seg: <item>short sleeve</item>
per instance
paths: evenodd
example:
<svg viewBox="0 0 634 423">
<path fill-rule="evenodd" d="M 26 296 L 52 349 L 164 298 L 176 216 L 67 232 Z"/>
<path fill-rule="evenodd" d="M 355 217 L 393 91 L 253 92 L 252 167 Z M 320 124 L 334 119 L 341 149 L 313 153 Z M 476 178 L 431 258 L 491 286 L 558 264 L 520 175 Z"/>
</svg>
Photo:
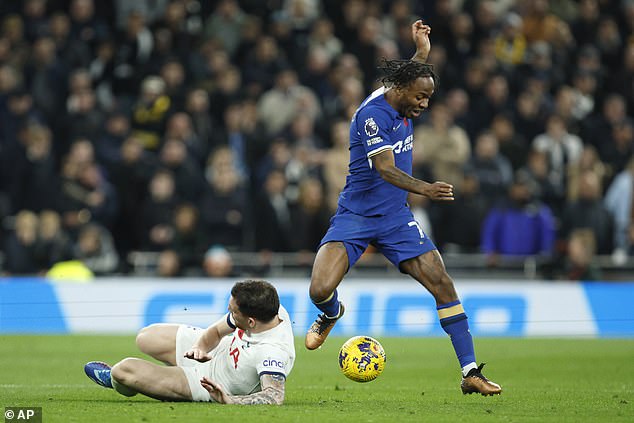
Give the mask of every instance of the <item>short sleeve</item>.
<svg viewBox="0 0 634 423">
<path fill-rule="evenodd" d="M 377 107 L 365 107 L 359 111 L 356 119 L 358 132 L 361 140 L 366 152 L 367 157 L 369 158 L 383 151 L 393 148 L 390 135 L 393 129 L 392 124 L 393 121 L 388 112 Z"/>
<path fill-rule="evenodd" d="M 227 313 L 226 316 L 226 322 L 229 327 L 235 330 L 236 328 L 235 321 L 234 321 L 232 316 L 231 313 Z"/>
<path fill-rule="evenodd" d="M 290 358 L 288 353 L 281 349 L 276 347 L 267 345 L 262 347 L 262 351 L 260 352 L 258 361 L 256 365 L 256 369 L 259 376 L 266 374 L 279 374 L 285 377 L 287 376 Z"/>
</svg>

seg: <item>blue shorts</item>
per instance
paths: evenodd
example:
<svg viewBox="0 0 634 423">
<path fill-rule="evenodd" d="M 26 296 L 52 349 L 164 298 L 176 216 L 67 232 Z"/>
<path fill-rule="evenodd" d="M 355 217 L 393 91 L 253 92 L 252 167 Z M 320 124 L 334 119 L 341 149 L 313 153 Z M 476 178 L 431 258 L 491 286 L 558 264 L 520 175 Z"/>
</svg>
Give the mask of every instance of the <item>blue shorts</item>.
<svg viewBox="0 0 634 423">
<path fill-rule="evenodd" d="M 393 214 L 385 216 L 367 217 L 355 214 L 340 206 L 335 215 L 331 218 L 329 229 L 321 241 L 320 246 L 326 243 L 339 241 L 344 243 L 348 256 L 349 268 L 352 267 L 370 244 L 374 246 L 392 263 L 398 268 L 401 262 L 421 255 L 436 248 L 432 240 L 428 238 L 414 218 L 409 208 L 404 208 Z"/>
</svg>

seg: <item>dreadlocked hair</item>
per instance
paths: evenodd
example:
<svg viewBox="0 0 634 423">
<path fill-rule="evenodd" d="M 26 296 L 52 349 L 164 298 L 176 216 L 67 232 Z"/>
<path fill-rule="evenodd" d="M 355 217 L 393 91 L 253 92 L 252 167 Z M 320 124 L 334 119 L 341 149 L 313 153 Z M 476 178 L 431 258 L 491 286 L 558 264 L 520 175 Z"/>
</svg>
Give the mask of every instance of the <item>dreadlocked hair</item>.
<svg viewBox="0 0 634 423">
<path fill-rule="evenodd" d="M 433 65 L 419 62 L 407 59 L 407 60 L 398 59 L 394 60 L 390 60 L 383 58 L 379 68 L 385 75 L 379 80 L 387 87 L 405 87 L 420 77 L 431 77 L 437 85 L 437 76 L 434 72 Z"/>
</svg>

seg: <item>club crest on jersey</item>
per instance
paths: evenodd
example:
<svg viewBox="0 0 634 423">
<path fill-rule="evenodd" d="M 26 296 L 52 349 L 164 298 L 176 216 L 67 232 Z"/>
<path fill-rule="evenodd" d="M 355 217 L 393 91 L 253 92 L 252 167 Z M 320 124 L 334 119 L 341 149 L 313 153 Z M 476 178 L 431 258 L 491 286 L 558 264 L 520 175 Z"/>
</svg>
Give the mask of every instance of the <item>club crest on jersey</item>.
<svg viewBox="0 0 634 423">
<path fill-rule="evenodd" d="M 364 129 L 367 135 L 371 137 L 377 134 L 379 130 L 379 128 L 372 117 L 371 117 L 365 120 L 365 122 Z"/>
</svg>

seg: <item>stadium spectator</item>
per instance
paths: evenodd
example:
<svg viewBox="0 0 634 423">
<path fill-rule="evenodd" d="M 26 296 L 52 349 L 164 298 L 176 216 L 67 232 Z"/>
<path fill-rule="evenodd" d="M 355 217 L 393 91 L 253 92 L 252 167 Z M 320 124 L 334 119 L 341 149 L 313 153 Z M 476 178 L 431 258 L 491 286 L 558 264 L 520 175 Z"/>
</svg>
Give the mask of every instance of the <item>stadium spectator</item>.
<svg viewBox="0 0 634 423">
<path fill-rule="evenodd" d="M 157 264 L 155 274 L 160 277 L 171 278 L 182 276 L 183 274 L 181 267 L 179 255 L 175 251 L 167 249 L 160 252 L 157 260 Z"/>
<path fill-rule="evenodd" d="M 546 132 L 539 135 L 532 141 L 532 148 L 537 151 L 546 153 L 549 163 L 549 178 L 558 186 L 564 187 L 567 174 L 567 165 L 578 163 L 583 149 L 583 143 L 578 136 L 568 132 L 566 125 L 563 119 L 557 115 L 552 115 L 547 119 L 546 126 Z"/>
<path fill-rule="evenodd" d="M 522 2 L 524 18 L 522 30 L 528 42 L 533 43 L 537 41 L 543 41 L 552 42 L 556 40 L 560 33 L 560 27 L 566 24 L 561 19 L 549 11 L 549 0 L 536 0 L 532 1 Z"/>
<path fill-rule="evenodd" d="M 220 278 L 232 276 L 234 269 L 233 260 L 230 253 L 222 245 L 215 245 L 210 247 L 204 255 L 202 262 L 202 266 L 205 275 L 214 278 Z"/>
<path fill-rule="evenodd" d="M 241 8 L 238 1 L 234 0 L 222 0 L 217 3 L 215 11 L 210 15 L 205 24 L 204 31 L 204 36 L 218 40 L 222 43 L 222 47 L 228 52 L 230 56 L 234 55 L 240 43 L 242 31 L 248 17 Z"/>
<path fill-rule="evenodd" d="M 114 273 L 118 269 L 119 261 L 118 254 L 115 249 L 111 234 L 101 225 L 90 223 L 80 228 L 73 250 L 73 255 L 74 259 L 79 260 L 96 275 L 105 275 Z"/>
<path fill-rule="evenodd" d="M 145 150 L 141 141 L 130 134 L 123 142 L 117 154 L 117 161 L 107 167 L 119 199 L 119 212 L 112 230 L 116 246 L 122 257 L 127 257 L 128 251 L 139 249 L 145 246 L 144 242 L 145 238 L 139 229 L 139 225 L 144 226 L 143 216 L 144 210 L 144 203 L 153 190 L 150 181 L 154 174 L 158 165 L 156 158 Z"/>
<path fill-rule="evenodd" d="M 258 40 L 253 48 L 247 56 L 243 68 L 244 84 L 249 95 L 256 96 L 260 96 L 265 92 L 271 89 L 276 82 L 279 73 L 288 69 L 288 62 L 281 50 L 275 38 L 266 34 Z"/>
<path fill-rule="evenodd" d="M 520 168 L 526 161 L 528 147 L 526 142 L 521 135 L 517 133 L 512 117 L 509 113 L 503 112 L 494 116 L 491 125 L 491 131 L 498 140 L 500 154 L 508 159 L 514 171 Z"/>
<path fill-rule="evenodd" d="M 222 122 L 227 108 L 232 104 L 236 102 L 243 96 L 242 75 L 239 69 L 233 66 L 228 65 L 220 69 L 214 77 L 215 81 L 214 87 L 210 94 L 210 109 L 213 119 L 218 122 Z"/>
<path fill-rule="evenodd" d="M 612 173 L 616 174 L 622 171 L 626 167 L 629 160 L 634 153 L 634 122 L 630 119 L 624 119 L 624 120 L 613 124 L 610 133 L 605 136 L 603 144 L 603 159 L 610 165 Z"/>
<path fill-rule="evenodd" d="M 184 141 L 178 138 L 172 137 L 166 138 L 159 152 L 159 165 L 167 169 L 172 173 L 175 183 L 175 188 L 182 200 L 193 202 L 197 201 L 202 191 L 204 182 L 204 178 L 200 164 L 192 154 L 190 154 Z"/>
<path fill-rule="evenodd" d="M 137 229 L 139 233 L 140 245 L 143 250 L 159 251 L 167 247 L 172 240 L 173 230 L 171 226 L 173 211 L 178 202 L 178 198 L 175 189 L 175 183 L 173 175 L 170 171 L 163 169 L 158 169 L 153 175 L 150 180 L 149 187 L 149 195 L 140 204 L 139 217 L 137 223 Z"/>
<path fill-rule="evenodd" d="M 611 76 L 608 82 L 608 86 L 611 92 L 621 93 L 628 102 L 627 106 L 630 111 L 634 109 L 634 43 L 632 41 L 623 47 L 622 56 L 619 61 L 619 66 L 616 74 Z M 634 4 L 632 8 L 634 11 Z M 632 112 L 630 112 L 631 117 Z"/>
<path fill-rule="evenodd" d="M 435 235 L 434 242 L 446 251 L 471 254 L 480 253 L 481 234 L 483 222 L 489 210 L 489 206 L 484 196 L 480 192 L 479 181 L 475 174 L 464 172 L 463 180 L 460 184 L 461 188 L 457 193 L 456 198 L 451 204 L 438 204 L 432 214 Z"/>
<path fill-rule="evenodd" d="M 551 178 L 550 165 L 547 154 L 536 150 L 529 150 L 528 157 L 525 165 L 518 170 L 532 180 L 535 185 L 535 191 L 534 193 L 535 199 L 541 201 L 549 207 L 557 219 L 560 219 L 562 210 L 565 199 L 565 188 L 562 181 L 555 181 Z"/>
<path fill-rule="evenodd" d="M 602 106 L 600 112 L 594 113 L 584 120 L 581 131 L 581 135 L 585 142 L 590 144 L 596 148 L 601 158 L 606 164 L 611 165 L 607 158 L 605 138 L 606 134 L 610 134 L 614 125 L 625 120 L 627 116 L 626 102 L 622 94 L 616 93 L 612 93 L 606 97 Z"/>
<path fill-rule="evenodd" d="M 611 212 L 614 219 L 614 245 L 613 258 L 616 263 L 622 265 L 627 257 L 631 252 L 631 248 L 634 243 L 634 234 L 632 217 L 634 195 L 634 159 L 630 158 L 628 165 L 624 170 L 618 173 L 608 188 L 604 200 L 606 208 Z"/>
<path fill-rule="evenodd" d="M 16 213 L 13 230 L 9 232 L 5 240 L 4 246 L 5 258 L 5 272 L 10 275 L 35 274 L 44 269 L 40 268 L 38 263 L 36 251 L 37 245 L 38 218 L 36 214 L 27 210 L 22 210 Z"/>
<path fill-rule="evenodd" d="M 141 87 L 141 94 L 139 100 L 133 108 L 132 119 L 133 134 L 142 140 L 145 148 L 151 151 L 158 151 L 161 147 L 161 139 L 170 110 L 172 106 L 172 101 L 165 93 L 165 83 L 162 78 L 155 76 L 149 76 L 143 80 Z"/>
<path fill-rule="evenodd" d="M 255 246 L 257 251 L 289 252 L 291 249 L 293 234 L 290 217 L 290 205 L 285 193 L 287 186 L 287 180 L 283 172 L 278 169 L 273 169 L 268 174 L 264 183 L 263 189 L 256 199 L 254 208 L 257 212 L 254 217 L 255 223 Z"/>
<path fill-rule="evenodd" d="M 179 267 L 183 273 L 187 274 L 189 269 L 198 269 L 207 243 L 205 233 L 200 222 L 198 209 L 192 204 L 182 203 L 175 207 L 172 226 L 173 232 L 172 238 L 168 245 L 169 249 L 177 253 L 178 257 Z"/>
<path fill-rule="evenodd" d="M 291 69 L 285 69 L 277 73 L 275 79 L 275 84 L 273 88 L 263 93 L 258 105 L 258 113 L 260 120 L 269 136 L 273 136 L 281 134 L 295 118 L 299 110 L 310 119 L 315 120 L 321 117 L 321 107 L 318 100 L 313 92 L 308 88 L 299 84 L 298 78 L 296 72 Z"/>
<path fill-rule="evenodd" d="M 204 160 L 208 155 L 210 150 L 207 141 L 203 139 L 195 132 L 192 120 L 189 114 L 182 112 L 176 112 L 169 117 L 166 124 L 165 135 L 166 139 L 171 138 L 179 140 L 186 146 L 188 154 L 196 162 L 202 167 Z"/>
<path fill-rule="evenodd" d="M 137 336 L 136 343 L 140 350 L 153 358 L 166 364 L 165 366 L 137 358 L 126 358 L 111 367 L 102 362 L 90 362 L 85 365 L 85 371 L 88 377 L 100 386 L 113 389 L 122 395 L 130 397 L 140 393 L 156 399 L 176 401 L 204 401 L 231 404 L 283 404 L 285 394 L 285 381 L 294 364 L 295 356 L 291 319 L 286 310 L 280 304 L 277 292 L 269 282 L 248 280 L 234 284 L 232 289 L 227 314 L 217 322 L 206 329 L 174 324 L 155 324 L 142 329 Z M 235 367 L 236 355 L 220 354 L 234 345 L 239 349 L 241 362 L 250 364 Z"/>
<path fill-rule="evenodd" d="M 72 243 L 71 239 L 61 225 L 61 216 L 56 212 L 52 210 L 42 210 L 39 215 L 38 238 L 36 246 L 36 255 L 38 262 L 38 267 L 43 270 L 48 270 L 56 263 L 69 260 L 73 258 Z"/>
<path fill-rule="evenodd" d="M 595 261 L 596 245 L 593 232 L 589 229 L 584 229 L 580 228 L 574 230 L 570 235 L 567 244 L 567 254 L 564 260 L 562 269 L 559 277 L 567 280 L 578 281 L 598 281 L 602 279 L 602 273 Z"/>
<path fill-rule="evenodd" d="M 479 135 L 475 142 L 474 154 L 464 166 L 464 172 L 473 174 L 477 177 L 481 195 L 485 198 L 489 207 L 493 206 L 504 197 L 507 189 L 511 183 L 513 178 L 512 166 L 506 157 L 502 156 L 499 152 L 499 143 L 493 132 L 487 131 Z"/>
<path fill-rule="evenodd" d="M 133 10 L 127 15 L 125 29 L 118 33 L 115 39 L 117 47 L 114 62 L 114 69 L 113 92 L 119 99 L 122 107 L 127 108 L 133 105 L 143 73 L 136 71 L 146 66 L 151 56 L 154 46 L 153 38 L 151 32 L 146 25 L 146 15 L 137 10 Z M 155 82 L 150 83 L 151 80 L 144 80 L 143 85 L 142 100 L 147 103 L 151 101 L 149 97 L 160 96 L 162 91 Z M 162 110 L 165 107 L 158 107 Z M 157 106 L 161 106 L 160 102 Z"/>
<path fill-rule="evenodd" d="M 205 154 L 201 158 L 207 157 L 212 148 L 212 140 L 214 132 L 220 129 L 217 122 L 213 119 L 210 113 L 210 104 L 209 95 L 204 89 L 198 88 L 194 88 L 187 93 L 184 110 L 190 116 L 193 131 L 197 136 Z"/>
<path fill-rule="evenodd" d="M 340 39 L 335 36 L 333 22 L 325 17 L 320 17 L 315 21 L 313 25 L 307 41 L 309 50 L 318 48 L 325 53 L 329 63 L 338 57 L 339 57 L 343 50 L 343 45 Z"/>
<path fill-rule="evenodd" d="M 608 170 L 606 166 L 599 158 L 597 151 L 593 146 L 586 144 L 579 160 L 575 165 L 568 166 L 567 185 L 567 192 L 566 197 L 568 202 L 574 202 L 579 196 L 579 180 L 581 175 L 587 171 L 590 171 L 598 176 L 601 196 L 605 189 L 605 184 Z"/>
<path fill-rule="evenodd" d="M 233 250 L 240 250 L 246 246 L 246 235 L 251 215 L 250 211 L 250 205 L 245 185 L 236 170 L 233 152 L 226 146 L 215 150 L 210 156 L 206 171 L 206 182 L 200 203 L 201 219 L 206 235 L 205 237 L 207 244 L 218 244 L 223 245 Z M 260 214 L 256 210 L 253 214 Z"/>
<path fill-rule="evenodd" d="M 414 132 L 413 160 L 414 172 L 420 166 L 425 166 L 431 170 L 431 179 L 442 181 L 452 184 L 457 191 L 461 188 L 463 169 L 471 154 L 471 146 L 469 138 L 466 132 L 454 123 L 452 113 L 444 102 L 436 102 L 431 112 L 429 122 L 418 126 Z"/>
<path fill-rule="evenodd" d="M 20 210 L 28 210 L 39 212 L 45 209 L 57 209 L 59 205 L 60 188 L 56 162 L 52 149 L 52 134 L 49 128 L 33 122 L 21 130 L 21 145 L 17 146 L 17 154 L 11 157 L 11 162 L 5 163 L 10 167 L 11 171 L 8 177 L 9 184 L 8 188 L 11 198 L 11 203 L 15 211 Z"/>
<path fill-rule="evenodd" d="M 502 27 L 500 32 L 495 39 L 495 47 L 496 57 L 505 68 L 510 69 L 519 64 L 523 63 L 526 53 L 527 43 L 525 38 L 521 31 L 522 25 L 522 20 L 521 16 L 512 12 L 506 15 L 502 22 Z"/>
<path fill-rule="evenodd" d="M 518 171 L 508 191 L 508 196 L 505 204 L 492 208 L 487 215 L 483 224 L 481 244 L 482 252 L 487 255 L 489 265 L 497 265 L 500 256 L 521 256 L 538 255 L 546 257 L 550 257 L 553 252 L 555 237 L 555 222 L 550 208 L 535 200 L 535 193 L 536 187 L 532 179 L 522 171 Z"/>
<path fill-rule="evenodd" d="M 325 182 L 326 196 L 326 202 L 331 212 L 336 211 L 339 194 L 344 188 L 346 176 L 348 172 L 348 146 L 349 126 L 347 120 L 341 119 L 331 124 L 331 136 L 330 136 L 332 147 L 325 152 L 323 170 L 323 174 Z"/>
<path fill-rule="evenodd" d="M 290 211 L 293 230 L 292 245 L 292 250 L 302 252 L 316 252 L 322 237 L 328 228 L 329 222 L 331 215 L 325 202 L 324 190 L 323 185 L 319 179 L 310 177 L 302 180 L 299 186 L 299 193 L 297 201 Z"/>
<path fill-rule="evenodd" d="M 594 249 L 598 254 L 607 255 L 611 254 L 613 250 L 614 222 L 612 215 L 604 205 L 602 201 L 602 197 L 601 182 L 598 175 L 591 170 L 586 170 L 579 176 L 578 185 L 579 196 L 577 201 L 568 204 L 564 210 L 561 222 L 561 226 L 558 238 L 561 240 L 567 240 L 575 229 L 586 228 L 591 230 L 593 234 L 595 247 Z"/>
</svg>

